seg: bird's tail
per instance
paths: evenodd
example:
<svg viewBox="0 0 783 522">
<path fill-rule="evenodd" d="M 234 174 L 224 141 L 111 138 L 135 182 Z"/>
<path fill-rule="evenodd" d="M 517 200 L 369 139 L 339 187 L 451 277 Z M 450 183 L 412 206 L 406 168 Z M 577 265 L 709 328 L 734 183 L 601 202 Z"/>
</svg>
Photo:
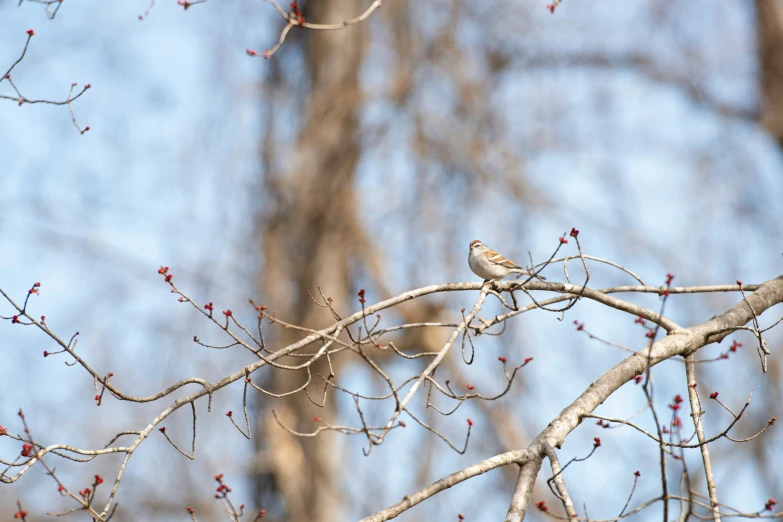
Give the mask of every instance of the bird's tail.
<svg viewBox="0 0 783 522">
<path fill-rule="evenodd" d="M 543 276 L 525 269 L 521 269 L 517 272 L 519 273 L 523 276 L 532 276 L 537 279 L 542 281 L 546 281 L 546 278 Z"/>
</svg>

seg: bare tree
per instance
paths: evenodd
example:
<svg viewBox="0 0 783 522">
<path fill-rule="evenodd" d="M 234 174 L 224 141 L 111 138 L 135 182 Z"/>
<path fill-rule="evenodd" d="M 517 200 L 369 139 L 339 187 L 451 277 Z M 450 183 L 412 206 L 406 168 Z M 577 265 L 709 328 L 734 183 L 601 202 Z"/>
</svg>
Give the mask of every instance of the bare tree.
<svg viewBox="0 0 783 522">
<path fill-rule="evenodd" d="M 540 42 L 522 7 L 498 3 L 436 2 L 428 6 L 399 2 L 330 1 L 270 7 L 279 14 L 279 32 L 266 51 L 246 50 L 270 72 L 262 83 L 263 129 L 255 237 L 262 260 L 255 283 L 260 329 L 242 328 L 233 313 L 190 300 L 228 336 L 227 348 L 243 347 L 246 355 L 259 359 L 218 382 L 186 379 L 158 394 L 134 398 L 110 384 L 110 377 L 76 355 L 74 342 L 59 341 L 70 362 L 85 366 L 96 380 L 96 405 L 101 405 L 105 391 L 126 402 L 165 400 L 195 383 L 202 392 L 180 397 L 133 436 L 134 444 L 88 451 L 87 458 L 116 452 L 128 458 L 157 427 L 187 457 L 195 457 L 196 400 L 243 379 L 246 420 L 235 411 L 228 417 L 258 448 L 251 467 L 259 506 L 268 518 L 341 520 L 360 510 L 366 515 L 383 507 L 370 498 L 358 508 L 343 477 L 345 443 L 327 431 L 359 436 L 367 453 L 413 424 L 422 425 L 430 451 L 420 451 L 416 480 L 423 484 L 440 479 L 394 506 L 370 516 L 379 519 L 398 514 L 439 491 L 498 466 L 505 470 L 501 483 L 517 479 L 508 519 L 518 519 L 545 490 L 536 478 L 545 457 L 552 468 L 550 484 L 566 515 L 588 518 L 587 508 L 572 500 L 574 467 L 560 465 L 556 451 L 577 423 L 587 418 L 649 436 L 659 451 L 661 492 L 640 504 L 630 497 L 619 519 L 656 504 L 669 513 L 711 517 L 736 514 L 722 504 L 711 462 L 719 462 L 733 427 L 764 427 L 776 401 L 777 364 L 769 364 L 770 386 L 754 396 L 754 408 L 730 406 L 730 423 L 719 428 L 699 416 L 711 384 L 724 377 L 719 358 L 687 360 L 691 352 L 715 342 L 722 335 L 699 338 L 706 331 L 741 327 L 757 339 L 761 358 L 765 360 L 764 326 L 752 322 L 767 308 L 768 297 L 754 285 L 666 287 L 643 283 L 595 290 L 553 275 L 552 264 L 543 264 L 550 282 L 466 283 L 445 284 L 465 263 L 450 248 L 469 215 L 483 221 L 488 207 L 495 213 L 489 223 L 520 256 L 529 243 L 518 239 L 537 231 L 525 224 L 544 215 L 572 217 L 557 195 L 542 189 L 527 176 L 532 155 L 577 140 L 562 93 L 533 93 L 523 115 L 503 108 L 502 78 L 573 71 L 628 71 L 681 91 L 689 101 L 731 124 L 759 124 L 775 139 L 775 101 L 779 2 L 756 2 L 761 80 L 758 106 L 728 102 L 693 72 L 708 68 L 701 48 L 689 49 L 672 62 L 641 46 L 619 54 L 602 49 L 576 50 Z M 645 350 L 608 339 L 603 342 L 635 353 L 596 381 L 607 385 L 599 394 L 591 386 L 546 429 L 528 443 L 529 413 L 511 410 L 531 385 L 518 377 L 536 367 L 519 350 L 499 356 L 496 376 L 476 378 L 471 361 L 488 362 L 480 346 L 521 312 L 564 306 L 575 313 L 577 302 L 593 301 L 632 314 L 645 337 Z M 660 295 L 664 303 L 678 293 L 749 292 L 736 306 L 750 312 L 698 325 L 708 315 L 728 308 L 705 298 L 690 308 L 694 327 L 677 327 L 663 310 L 641 313 L 606 297 L 620 290 Z M 687 400 L 677 394 L 667 406 L 673 416 L 668 421 L 655 401 L 651 367 L 665 359 L 681 366 L 690 385 L 698 368 L 700 388 L 689 386 L 687 399 L 694 419 L 693 441 L 684 435 L 680 412 Z M 395 183 L 413 196 L 403 205 L 381 205 L 389 187 L 378 182 L 385 172 L 368 184 L 360 165 L 366 157 L 394 157 L 404 142 L 415 175 Z M 593 410 L 623 384 L 637 380 L 655 426 Z M 15 435 L 24 453 L 2 477 L 16 482 L 20 471 L 70 451 L 43 442 L 48 433 L 29 434 L 21 423 Z M 119 480 L 103 508 L 104 479 L 97 477 L 78 492 L 58 482 L 75 506 L 102 520 L 112 515 Z M 476 445 L 496 456 L 444 478 L 436 466 L 446 447 L 461 452 Z M 193 446 L 182 445 L 184 434 L 159 424 L 182 406 L 193 411 Z M 715 148 L 688 152 L 708 165 L 743 164 L 719 139 Z M 762 437 L 749 439 L 748 447 L 767 484 L 774 484 Z M 13 325 L 45 323 L 20 305 L 3 313 Z M 461 314 L 450 292 L 479 290 L 480 302 Z M 760 234 L 775 232 L 758 210 L 736 210 Z M 218 493 L 230 518 L 244 511 L 230 499 L 226 478 L 218 475 Z M 703 473 L 679 467 L 689 446 L 702 456 Z M 457 30 L 491 32 L 499 37 L 480 42 L 457 36 Z M 398 118 L 367 119 L 371 104 L 383 105 Z M 623 245 L 639 245 L 632 228 L 614 228 Z M 491 435 L 469 439 L 474 422 L 492 423 Z M 71 103 L 85 91 L 73 88 L 64 102 L 79 132 Z M 8 101 L 37 102 L 22 96 L 11 78 L 4 78 L 13 89 Z M 386 69 L 379 84 L 361 78 L 371 69 Z M 573 252 L 585 272 L 599 260 Z M 510 345 L 518 342 L 513 325 L 500 339 Z M 707 209 L 716 204 L 707 190 L 698 196 Z M 640 496 L 645 481 L 634 476 L 632 489 Z M 558 16 L 568 14 L 556 1 L 547 7 Z M 510 391 L 518 392 L 513 401 L 491 401 Z M 345 375 L 370 381 L 368 388 L 344 379 Z M 54 16 L 61 3 L 45 3 L 48 15 Z M 556 509 L 539 500 L 538 509 L 551 515 Z M 411 133 L 402 141 L 395 125 L 404 126 Z M 485 308 L 486 300 L 503 308 L 500 314 Z M 388 223 L 388 229 L 367 225 L 370 219 Z M 389 268 L 405 273 L 404 278 L 388 278 Z M 473 406 L 470 419 L 454 419 Z M 520 140 L 518 122 L 530 127 Z M 674 247 L 660 257 L 682 255 Z M 359 308 L 351 300 L 362 287 Z M 179 2 L 187 10 L 202 2 Z M 440 106 L 432 97 L 447 92 Z M 375 451 L 368 459 L 390 458 Z M 670 335 L 659 341 L 659 326 Z M 154 14 L 152 1 L 142 17 Z M 394 230 L 402 240 L 378 230 Z M 733 356 L 736 344 L 721 354 Z M 676 374 L 659 370 L 665 380 Z M 577 320 L 577 332 L 588 332 Z M 553 128 L 567 129 L 554 137 Z"/>
<path fill-rule="evenodd" d="M 40 293 L 40 283 L 34 284 L 21 304 L 0 289 L 15 314 L 1 317 L 14 325 L 36 327 L 56 343 L 60 350 L 44 353 L 44 357 L 62 355 L 84 368 L 96 382 L 95 404 L 100 405 L 106 392 L 120 400 L 140 403 L 164 400 L 181 387 L 196 385 L 199 389 L 165 407 L 142 431 L 122 431 L 100 449 L 83 449 L 61 444 L 44 444 L 31 432 L 21 409 L 19 416 L 23 429 L 15 434 L 2 427 L 2 435 L 22 443 L 20 456 L 3 462 L 2 482 L 16 482 L 37 462 L 44 466 L 61 494 L 74 501 L 74 508 L 60 514 L 86 510 L 94 520 L 109 520 L 117 509 L 116 496 L 127 464 L 139 446 L 157 429 L 178 452 L 193 460 L 196 455 L 197 419 L 195 401 L 211 400 L 215 393 L 235 382 L 244 382 L 243 422 L 237 423 L 231 410 L 225 414 L 245 437 L 253 436 L 247 403 L 247 391 L 254 390 L 273 398 L 302 395 L 317 404 L 308 389 L 316 374 L 324 384 L 323 405 L 331 394 L 342 392 L 352 397 L 360 423 L 340 426 L 331 422 L 329 409 L 314 421 L 318 427 L 309 433 L 293 429 L 273 411 L 274 420 L 292 437 L 315 438 L 325 430 L 366 437 L 366 455 L 392 435 L 392 430 L 406 427 L 406 418 L 437 436 L 458 452 L 466 451 L 473 423 L 468 417 L 464 445 L 452 441 L 421 419 L 421 410 L 430 408 L 449 417 L 468 400 L 496 400 L 506 394 L 519 370 L 532 361 L 528 359 L 509 370 L 505 356 L 499 358 L 505 383 L 500 394 L 485 394 L 469 383 L 462 390 L 434 375 L 460 339 L 463 363 L 471 365 L 478 353 L 474 339 L 524 312 L 539 309 L 560 315 L 585 298 L 629 314 L 646 330 L 647 346 L 641 350 L 628 349 L 632 354 L 598 379 L 554 419 L 527 447 L 504 452 L 443 478 L 365 520 L 389 520 L 448 487 L 501 466 L 519 465 L 519 475 L 506 520 L 522 520 L 529 506 L 533 488 L 544 457 L 551 461 L 553 490 L 570 519 L 579 516 L 568 493 L 562 472 L 574 461 L 587 459 L 602 443 L 597 437 L 591 454 L 561 466 L 555 451 L 584 419 L 591 417 L 636 428 L 657 443 L 660 449 L 662 494 L 629 509 L 630 497 L 616 521 L 661 501 L 666 520 L 671 500 L 679 501 L 681 517 L 706 506 L 716 521 L 723 515 L 754 517 L 760 513 L 743 513 L 719 502 L 708 444 L 724 437 L 739 443 L 757 438 L 736 439 L 728 435 L 750 403 L 751 398 L 737 414 L 717 400 L 717 391 L 709 395 L 731 413 L 734 420 L 719 434 L 707 437 L 701 422 L 703 392 L 699 390 L 695 369 L 697 351 L 743 329 L 756 336 L 762 371 L 766 371 L 769 350 L 762 334 L 782 322 L 783 318 L 762 329 L 759 317 L 769 308 L 783 301 L 783 276 L 760 285 L 742 284 L 706 287 L 673 287 L 671 275 L 663 286 L 650 286 L 626 269 L 619 267 L 639 284 L 598 290 L 589 288 L 588 261 L 607 262 L 582 255 L 553 259 L 567 240 L 562 236 L 553 256 L 533 269 L 538 273 L 554 263 L 563 263 L 564 282 L 536 282 L 531 279 L 503 282 L 437 284 L 413 290 L 368 306 L 364 289 L 359 292 L 360 310 L 343 318 L 332 298 L 320 291 L 318 297 L 310 295 L 311 307 L 334 318 L 328 327 L 317 329 L 288 323 L 262 305 L 254 305 L 259 317 L 255 333 L 238 321 L 230 309 L 217 314 L 212 303 L 201 306 L 175 286 L 168 266 L 159 271 L 181 303 L 186 303 L 227 334 L 230 343 L 220 346 L 208 345 L 195 338 L 196 343 L 215 349 L 244 348 L 258 360 L 214 383 L 196 378 L 184 379 L 149 397 L 132 397 L 110 384 L 113 374 L 99 375 L 76 351 L 77 333 L 66 342 L 30 311 L 30 297 Z M 381 327 L 382 311 L 436 292 L 480 290 L 472 310 L 464 310 L 456 323 L 410 323 Z M 665 360 L 682 357 L 695 434 L 682 437 L 683 424 L 677 413 L 685 399 L 677 395 L 669 407 L 675 412 L 670 423 L 661 425 L 652 394 L 652 368 Z M 726 312 L 691 327 L 680 326 L 664 315 L 665 302 L 674 294 L 739 291 L 743 299 Z M 59 479 L 51 460 L 57 457 L 81 462 L 116 453 L 124 455 L 104 507 L 94 505 L 98 488 L 105 482 L 101 475 L 78 493 Z M 625 383 L 640 381 L 658 432 L 652 434 L 628 420 L 595 416 L 592 412 Z M 353 357 L 366 364 L 386 382 L 389 392 L 374 397 L 332 381 L 344 357 Z M 438 351 L 408 355 L 385 337 L 394 332 L 412 328 L 448 328 L 452 333 Z M 679 495 L 671 492 L 666 470 L 669 455 L 684 463 L 682 452 L 687 448 L 701 451 L 708 492 L 707 496 L 692 487 L 687 468 L 683 468 Z M 190 451 L 183 450 L 166 431 L 164 421 L 178 409 L 190 406 L 193 426 Z M 305 384 L 290 390 L 272 392 L 253 383 L 253 374 L 262 369 L 295 374 Z M 388 351 L 414 363 L 421 357 L 426 362 L 401 381 L 395 381 L 383 368 L 377 355 Z M 303 337 L 284 346 L 266 344 L 264 322 L 301 332 Z M 662 295 L 661 311 L 653 311 L 610 294 L 644 292 Z M 229 497 L 230 489 L 217 475 L 219 497 L 229 518 L 237 521 L 244 513 L 244 504 L 238 509 Z M 390 402 L 393 406 L 386 420 L 373 426 L 364 411 L 375 402 Z M 479 316 L 489 296 L 497 298 L 509 312 L 484 318 Z M 579 259 L 587 275 L 583 284 L 571 284 L 567 262 Z M 560 295 L 542 300 L 534 298 L 535 291 L 549 291 Z M 530 299 L 530 304 L 520 305 L 516 291 Z M 579 248 L 578 231 L 573 229 L 570 234 Z M 25 518 L 27 512 L 20 506 L 16 518 Z M 542 500 L 537 505 L 541 511 L 549 512 Z M 771 510 L 776 502 L 771 498 L 766 507 Z M 130 443 L 115 445 L 128 436 Z M 667 335 L 656 341 L 661 329 Z M 447 407 L 437 406 L 444 401 L 452 403 Z M 329 367 L 327 377 L 319 372 Z"/>
</svg>

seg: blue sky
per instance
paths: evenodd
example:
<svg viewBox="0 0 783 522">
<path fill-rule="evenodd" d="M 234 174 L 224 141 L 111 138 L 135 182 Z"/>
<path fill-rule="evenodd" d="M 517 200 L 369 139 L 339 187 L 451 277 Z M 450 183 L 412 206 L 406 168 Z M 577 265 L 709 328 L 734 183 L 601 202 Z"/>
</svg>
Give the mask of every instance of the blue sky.
<svg viewBox="0 0 783 522">
<path fill-rule="evenodd" d="M 160 265 L 170 265 L 178 282 L 202 300 L 239 311 L 256 286 L 250 282 L 260 266 L 253 220 L 257 211 L 259 163 L 256 157 L 268 61 L 245 57 L 244 48 L 264 49 L 277 39 L 278 21 L 270 5 L 248 1 L 228 7 L 213 1 L 184 12 L 173 2 L 158 2 L 147 21 L 137 20 L 146 3 L 65 3 L 54 21 L 47 20 L 38 4 L 0 3 L 0 68 L 18 56 L 29 28 L 36 30 L 27 58 L 14 70 L 14 80 L 28 97 L 63 98 L 72 82 L 93 86 L 74 106 L 79 123 L 93 129 L 83 136 L 76 132 L 65 107 L 0 105 L 0 288 L 20 297 L 33 282 L 42 281 L 42 293 L 32 304 L 63 337 L 81 331 L 79 349 L 97 368 L 118 373 L 118 384 L 140 396 L 193 373 L 214 380 L 247 363 L 239 354 L 204 352 L 189 343 L 194 333 L 205 339 L 217 334 L 176 303 L 155 272 Z M 496 183 L 471 196 L 471 211 L 458 216 L 448 233 L 422 239 L 442 245 L 437 261 L 423 265 L 403 254 L 410 239 L 395 222 L 415 197 L 409 192 L 418 173 L 409 147 L 365 146 L 358 174 L 364 227 L 386 257 L 392 291 L 406 291 L 414 281 L 474 280 L 465 262 L 468 241 L 478 237 L 514 258 L 546 258 L 563 231 L 578 227 L 586 252 L 624 264 L 655 285 L 671 270 L 682 285 L 764 281 L 781 273 L 780 221 L 783 216 L 780 148 L 756 125 L 723 118 L 688 98 L 675 85 L 652 81 L 639 71 L 553 67 L 505 72 L 489 105 L 507 113 L 508 140 L 522 151 L 527 183 L 554 204 L 550 209 L 523 209 Z M 614 53 L 643 51 L 676 71 L 691 75 L 681 54 L 691 50 L 701 61 L 699 84 L 728 104 L 754 106 L 753 13 L 733 6 L 714 11 L 698 1 L 678 6 L 676 15 L 621 2 L 600 3 L 594 9 L 568 2 L 553 17 L 531 0 L 513 8 L 532 13 L 518 24 L 539 29 L 507 43 L 530 55 L 589 49 Z M 481 340 L 489 355 L 468 371 L 479 380 L 495 367 L 497 354 L 535 355 L 538 371 L 525 374 L 524 396 L 508 403 L 509 412 L 523 407 L 527 436 L 532 436 L 622 354 L 590 343 L 571 328 L 574 318 L 617 343 L 639 343 L 631 319 L 583 302 L 561 322 L 547 313 L 520 319 L 501 340 Z M 40 354 L 53 345 L 37 332 L 0 323 L 0 348 L 6 369 L 0 404 L 0 425 L 12 426 L 17 408 L 25 408 L 36 434 L 78 445 L 94 445 L 122 427 L 146 425 L 158 406 L 92 405 L 93 385 L 83 372 Z M 133 460 L 120 502 L 141 503 L 149 514 L 168 502 L 176 515 L 188 499 L 211 496 L 213 473 L 225 472 L 237 491 L 235 498 L 250 503 L 251 493 L 242 478 L 252 446 L 221 419 L 202 423 L 199 460 L 186 469 L 192 496 L 179 491 L 179 473 L 159 473 L 150 487 L 149 466 L 184 467 L 183 458 L 159 440 L 149 439 Z M 594 436 L 603 436 L 616 449 L 571 472 L 579 502 L 588 501 L 591 517 L 611 516 L 634 468 L 654 469 L 655 450 L 630 432 L 584 426 L 571 437 L 560 458 L 586 453 Z M 372 480 L 377 466 L 405 456 L 403 465 L 390 467 L 382 492 L 366 506 L 357 501 L 352 517 L 386 506 L 415 489 L 415 453 L 429 435 L 408 429 L 366 459 L 352 440 L 340 445 L 361 483 Z M 418 513 L 469 511 L 471 520 L 498 520 L 513 483 L 498 472 L 440 495 Z M 759 509 L 768 496 L 783 496 L 779 474 L 775 484 L 759 484 L 751 467 L 734 478 L 729 465 L 717 468 L 726 500 L 748 510 Z M 747 350 L 735 364 L 705 370 L 706 383 L 738 383 L 720 394 L 741 403 L 750 388 L 766 389 L 754 354 Z M 0 489 L 0 501 L 9 506 L 16 497 L 41 509 L 58 509 L 60 500 L 39 469 L 15 485 Z M 736 296 L 679 297 L 668 307 L 674 320 L 686 325 L 701 321 L 735 303 Z M 440 459 L 431 479 L 491 456 L 492 444 L 482 446 L 480 425 L 468 454 Z M 437 125 L 471 125 L 453 120 L 445 77 L 427 78 Z M 672 361 L 658 373 L 661 405 L 684 388 L 680 365 Z M 642 403 L 639 391 L 628 388 L 601 407 L 606 415 L 628 415 Z M 109 459 L 88 468 L 64 468 L 65 477 L 77 482 L 99 472 L 111 477 L 113 464 Z M 380 58 L 363 67 L 364 85 L 383 85 L 385 75 Z M 238 410 L 241 388 L 216 396 L 216 411 Z M 591 281 L 598 287 L 627 281 L 618 274 L 596 266 Z M 362 121 L 394 117 L 381 100 L 367 105 Z M 404 143 L 412 129 L 401 117 L 388 137 L 390 143 Z M 457 32 L 466 47 L 487 37 L 468 24 Z M 472 303 L 472 294 L 447 297 L 455 311 Z M 280 53 L 281 67 L 296 67 L 296 56 Z M 640 494 L 655 494 L 656 480 L 640 484 Z M 632 296 L 631 300 L 657 307 L 655 296 Z M 718 444 L 716 453 L 730 462 L 732 447 Z M 516 27 L 511 22 L 498 25 L 499 36 Z M 462 420 L 444 428 L 462 434 Z M 186 434 L 190 419 L 175 420 Z M 0 453 L 15 449 L 0 440 Z M 716 26 L 732 37 L 716 38 Z M 356 375 L 350 383 L 371 386 Z M 781 439 L 772 431 L 769 449 Z M 496 492 L 484 498 L 482 484 Z"/>
</svg>

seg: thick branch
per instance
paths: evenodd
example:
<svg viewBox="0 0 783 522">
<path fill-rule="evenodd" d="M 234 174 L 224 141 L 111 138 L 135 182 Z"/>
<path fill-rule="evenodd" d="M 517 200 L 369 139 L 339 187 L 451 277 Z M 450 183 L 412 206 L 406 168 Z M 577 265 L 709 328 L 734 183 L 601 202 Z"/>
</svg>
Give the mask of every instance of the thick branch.
<svg viewBox="0 0 783 522">
<path fill-rule="evenodd" d="M 691 415 L 700 447 L 709 495 L 712 508 L 711 507 L 714 522 L 720 522 L 721 519 L 715 481 L 708 447 L 705 441 L 705 436 L 702 423 L 701 422 L 702 410 L 696 386 L 695 366 L 692 353 L 685 357 L 685 358 L 685 366 Z"/>
<path fill-rule="evenodd" d="M 727 311 L 704 322 L 686 329 L 680 329 L 641 351 L 627 358 L 608 371 L 593 383 L 572 403 L 561 412 L 535 439 L 522 454 L 528 455 L 527 459 L 540 459 L 543 442 L 559 449 L 567 436 L 581 423 L 587 414 L 591 413 L 621 386 L 646 370 L 648 364 L 653 365 L 675 356 L 686 356 L 713 342 L 717 333 L 746 324 L 754 317 L 751 308 L 759 315 L 771 307 L 783 301 L 783 275 L 759 285 L 756 292 Z M 391 519 L 423 500 L 473 475 L 465 476 L 466 471 L 510 453 L 505 453 L 444 478 L 408 497 L 394 506 L 378 512 L 363 520 L 377 522 Z M 448 486 L 441 485 L 448 478 Z M 410 498 L 416 498 L 416 502 L 410 503 Z M 516 492 L 514 502 L 520 498 Z M 526 504 L 519 502 L 523 509 Z"/>
<path fill-rule="evenodd" d="M 361 522 L 379 522 L 391 519 L 430 497 L 457 484 L 496 468 L 514 463 L 523 464 L 532 459 L 537 460 L 540 468 L 541 458 L 529 450 L 515 450 L 497 455 L 449 475 L 437 481 L 414 494 L 406 496 L 398 503 L 374 514 L 362 520 Z"/>
<path fill-rule="evenodd" d="M 515 488 L 505 522 L 520 522 L 524 519 L 526 512 L 533 490 L 536 478 L 542 463 L 542 457 L 538 455 L 521 466 Z"/>
</svg>

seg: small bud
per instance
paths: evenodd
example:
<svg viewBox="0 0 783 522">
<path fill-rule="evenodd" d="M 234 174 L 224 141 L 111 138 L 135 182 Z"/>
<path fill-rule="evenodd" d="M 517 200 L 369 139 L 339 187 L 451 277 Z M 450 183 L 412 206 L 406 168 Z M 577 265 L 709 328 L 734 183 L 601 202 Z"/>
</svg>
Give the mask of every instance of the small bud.
<svg viewBox="0 0 783 522">
<path fill-rule="evenodd" d="M 560 237 L 559 240 L 561 244 L 567 244 L 568 242 L 568 240 L 563 237 Z"/>
<path fill-rule="evenodd" d="M 499 356 L 498 359 L 501 362 L 505 364 L 507 361 L 506 357 L 502 356 Z"/>
<path fill-rule="evenodd" d="M 601 446 L 601 440 L 599 437 L 595 437 L 594 440 L 594 447 L 597 448 Z"/>
<path fill-rule="evenodd" d="M 533 357 L 529 357 L 524 359 L 524 364 L 528 364 L 530 362 L 534 360 L 534 358 Z"/>
<path fill-rule="evenodd" d="M 575 238 L 578 236 L 579 232 L 580 231 L 572 227 L 570 234 L 569 234 L 570 236 Z"/>
<path fill-rule="evenodd" d="M 249 48 L 246 50 L 246 54 L 249 56 L 257 56 L 257 51 Z"/>
<path fill-rule="evenodd" d="M 639 472 L 638 470 L 634 472 L 634 474 L 636 477 L 640 477 L 640 470 Z"/>
<path fill-rule="evenodd" d="M 230 409 L 226 414 L 227 417 L 232 417 L 233 413 Z"/>
<path fill-rule="evenodd" d="M 471 427 L 473 426 L 473 421 L 469 418 L 467 418 L 467 422 L 470 428 Z"/>
<path fill-rule="evenodd" d="M 714 392 L 710 394 L 709 398 L 712 399 L 716 399 L 718 397 L 719 393 L 718 392 Z"/>
<path fill-rule="evenodd" d="M 165 427 L 161 427 L 160 429 L 159 427 L 159 431 L 164 434 L 165 434 L 166 429 Z"/>
<path fill-rule="evenodd" d="M 29 29 L 25 32 L 31 37 L 34 36 L 35 32 L 33 29 Z"/>
</svg>

